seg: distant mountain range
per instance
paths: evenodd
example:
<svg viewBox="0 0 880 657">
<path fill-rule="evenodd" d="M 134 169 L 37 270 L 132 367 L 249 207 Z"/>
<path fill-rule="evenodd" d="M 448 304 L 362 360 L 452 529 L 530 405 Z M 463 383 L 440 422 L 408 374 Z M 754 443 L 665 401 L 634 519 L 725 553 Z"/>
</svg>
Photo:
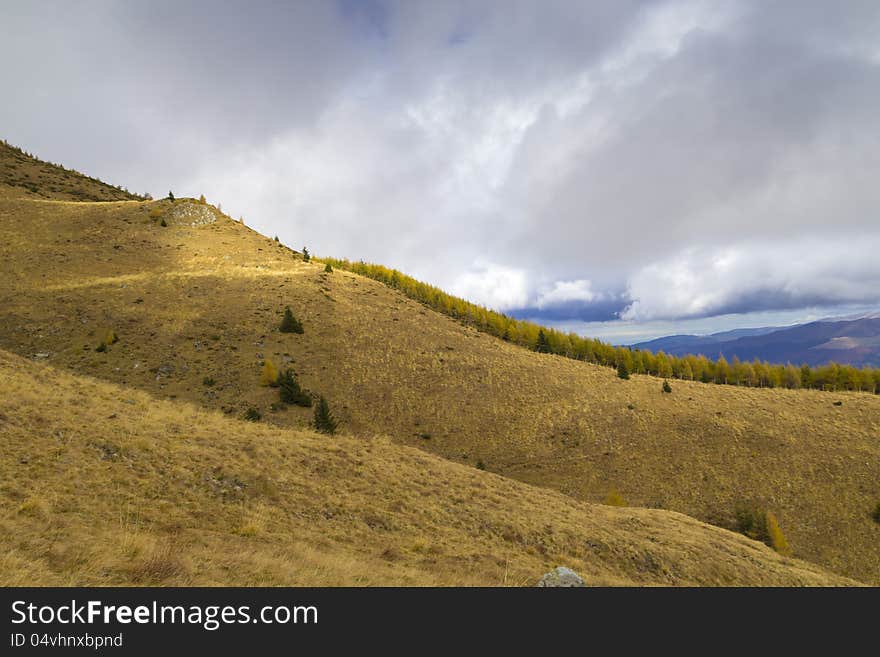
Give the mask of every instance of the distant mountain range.
<svg viewBox="0 0 880 657">
<path fill-rule="evenodd" d="M 880 312 L 855 318 L 838 318 L 785 327 L 770 327 L 737 329 L 704 336 L 688 335 L 673 335 L 631 345 L 634 348 L 663 352 L 673 355 L 701 354 L 714 359 L 721 353 L 729 360 L 735 356 L 742 360 L 757 359 L 774 363 L 806 363 L 812 366 L 824 364 L 832 361 L 857 366 L 880 366 Z"/>
</svg>

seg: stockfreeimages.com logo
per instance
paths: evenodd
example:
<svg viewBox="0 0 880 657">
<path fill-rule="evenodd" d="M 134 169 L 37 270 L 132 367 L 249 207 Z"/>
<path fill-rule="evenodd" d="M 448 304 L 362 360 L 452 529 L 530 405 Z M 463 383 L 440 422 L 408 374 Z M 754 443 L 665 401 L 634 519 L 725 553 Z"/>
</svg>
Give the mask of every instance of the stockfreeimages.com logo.
<svg viewBox="0 0 880 657">
<path fill-rule="evenodd" d="M 83 603 L 73 600 L 68 604 L 54 605 L 38 605 L 19 600 L 12 603 L 12 623 L 37 625 L 50 624 L 75 625 L 80 624 L 87 625 L 101 623 L 106 625 L 151 624 L 166 624 L 197 625 L 209 631 L 218 630 L 222 625 L 255 623 L 270 624 L 318 624 L 318 609 L 314 606 L 264 606 L 255 611 L 248 605 L 237 606 L 205 605 L 164 605 L 155 601 L 147 605 L 110 605 L 94 599 Z"/>
</svg>

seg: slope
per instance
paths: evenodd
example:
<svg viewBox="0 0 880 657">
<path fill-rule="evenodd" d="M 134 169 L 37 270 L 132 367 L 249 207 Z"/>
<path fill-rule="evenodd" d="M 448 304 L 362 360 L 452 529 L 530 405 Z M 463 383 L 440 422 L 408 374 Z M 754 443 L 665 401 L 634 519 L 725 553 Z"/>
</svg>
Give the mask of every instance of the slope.
<svg viewBox="0 0 880 657">
<path fill-rule="evenodd" d="M 697 584 L 838 585 L 850 582 L 802 562 L 780 556 L 760 544 L 671 512 L 600 507 L 577 502 L 560 494 L 475 470 L 384 440 L 326 436 L 239 422 L 185 403 L 157 401 L 144 393 L 70 375 L 0 351 L 0 473 L 0 585 L 57 585 L 176 584 L 210 585 L 531 584 L 549 567 L 562 562 L 580 570 L 592 584 Z"/>
<path fill-rule="evenodd" d="M 637 376 L 623 382 L 606 368 L 524 350 L 462 326 L 377 283 L 346 272 L 324 273 L 321 267 L 204 205 L 191 201 L 76 203 L 18 199 L 0 200 L 0 348 L 167 398 L 186 400 L 239 417 L 251 406 L 259 410 L 268 425 L 303 428 L 311 421 L 309 409 L 274 407 L 278 390 L 259 386 L 262 360 L 295 369 L 304 387 L 327 397 L 344 430 L 357 436 L 389 435 L 396 441 L 587 501 L 601 501 L 614 489 L 634 505 L 663 507 L 731 527 L 738 504 L 758 504 L 774 511 L 798 556 L 862 581 L 880 583 L 880 527 L 868 515 L 880 497 L 880 398 L 868 394 L 733 388 L 675 381 L 672 395 L 662 394 L 657 378 Z M 284 306 L 290 306 L 306 327 L 303 336 L 277 332 Z M 101 354 L 94 349 L 113 330 L 120 339 Z"/>
</svg>

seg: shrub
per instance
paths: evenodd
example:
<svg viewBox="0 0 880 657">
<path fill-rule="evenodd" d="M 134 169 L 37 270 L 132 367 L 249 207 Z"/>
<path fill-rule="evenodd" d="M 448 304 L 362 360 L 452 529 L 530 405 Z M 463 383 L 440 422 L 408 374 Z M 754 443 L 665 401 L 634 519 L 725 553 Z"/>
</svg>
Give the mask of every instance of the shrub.
<svg viewBox="0 0 880 657">
<path fill-rule="evenodd" d="M 605 499 L 604 504 L 611 506 L 622 507 L 628 506 L 626 501 L 617 491 L 613 490 L 608 493 Z"/>
<path fill-rule="evenodd" d="M 255 422 L 259 421 L 262 417 L 261 413 L 257 409 L 253 407 L 249 407 L 245 412 L 243 417 L 245 421 Z"/>
<path fill-rule="evenodd" d="M 289 307 L 286 307 L 284 313 L 279 329 L 280 332 L 287 333 L 294 333 L 301 334 L 305 332 L 300 321 L 294 317 Z"/>
<path fill-rule="evenodd" d="M 663 384 L 662 385 L 662 392 L 665 393 L 671 393 L 672 389 L 668 381 L 669 380 L 664 380 Z"/>
<path fill-rule="evenodd" d="M 735 527 L 738 532 L 750 538 L 766 543 L 768 543 L 769 537 L 766 520 L 766 512 L 762 509 L 753 505 L 739 505 L 735 510 Z"/>
<path fill-rule="evenodd" d="M 333 269 L 330 263 L 326 263 L 324 270 L 324 273 L 333 273 Z"/>
<path fill-rule="evenodd" d="M 260 382 L 262 386 L 268 386 L 275 387 L 277 384 L 279 376 L 277 370 L 271 360 L 267 359 L 264 362 L 261 374 L 261 380 Z"/>
<path fill-rule="evenodd" d="M 101 342 L 95 349 L 96 352 L 103 353 L 107 351 L 107 345 L 105 342 Z"/>
<path fill-rule="evenodd" d="M 203 385 L 207 387 L 212 387 L 215 385 L 215 381 L 212 377 L 208 376 L 207 376 L 203 378 Z"/>
<path fill-rule="evenodd" d="M 620 379 L 628 380 L 630 377 L 629 371 L 625 363 L 622 361 L 617 364 L 617 374 Z"/>
<path fill-rule="evenodd" d="M 310 395 L 301 388 L 296 378 L 294 373 L 291 369 L 287 369 L 278 377 L 279 396 L 282 403 L 296 405 L 306 407 L 312 407 L 312 399 Z"/>
<path fill-rule="evenodd" d="M 337 429 L 337 422 L 333 416 L 328 404 L 325 398 L 321 395 L 315 408 L 314 419 L 314 424 L 315 428 L 318 432 L 330 435 L 334 434 Z"/>
<path fill-rule="evenodd" d="M 740 505 L 735 509 L 736 530 L 754 540 L 758 540 L 783 555 L 789 555 L 793 552 L 779 525 L 775 516 L 772 512 L 755 505 Z"/>
<path fill-rule="evenodd" d="M 480 470 L 486 470 L 486 465 L 482 459 L 478 459 L 476 463 L 476 468 Z"/>
<path fill-rule="evenodd" d="M 774 550 L 781 555 L 788 556 L 792 554 L 791 548 L 779 525 L 775 515 L 768 510 L 765 515 L 765 522 L 768 536 L 768 540 L 767 544 Z"/>
<path fill-rule="evenodd" d="M 871 516 L 875 522 L 880 523 L 880 501 L 878 501 L 871 515 Z"/>
</svg>

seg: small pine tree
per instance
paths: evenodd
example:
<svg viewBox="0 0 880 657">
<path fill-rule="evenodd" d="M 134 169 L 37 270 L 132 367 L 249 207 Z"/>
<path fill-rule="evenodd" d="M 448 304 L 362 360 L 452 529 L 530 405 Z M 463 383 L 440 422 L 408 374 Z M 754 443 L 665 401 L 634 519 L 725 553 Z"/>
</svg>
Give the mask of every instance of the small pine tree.
<svg viewBox="0 0 880 657">
<path fill-rule="evenodd" d="M 276 235 L 274 236 L 274 240 L 277 244 L 277 242 L 280 242 L 279 238 L 276 233 Z"/>
<path fill-rule="evenodd" d="M 878 502 L 875 507 L 871 515 L 871 516 L 875 522 L 880 523 L 880 502 Z"/>
<path fill-rule="evenodd" d="M 261 385 L 275 387 L 278 381 L 278 372 L 271 360 L 267 359 L 264 362 L 261 377 Z"/>
<path fill-rule="evenodd" d="M 300 321 L 294 317 L 289 307 L 286 307 L 284 313 L 279 329 L 280 332 L 287 333 L 294 333 L 301 334 L 305 332 Z"/>
<path fill-rule="evenodd" d="M 304 262 L 309 262 L 311 257 L 310 256 L 308 249 L 304 246 L 302 250 L 302 258 Z"/>
<path fill-rule="evenodd" d="M 617 366 L 617 374 L 619 378 L 626 380 L 630 379 L 630 374 L 625 362 L 621 360 Z"/>
<path fill-rule="evenodd" d="M 168 200 L 173 201 L 175 200 L 175 198 L 173 193 L 170 189 L 168 195 Z"/>
<path fill-rule="evenodd" d="M 671 393 L 672 389 L 668 381 L 664 380 L 662 387 L 662 392 L 665 393 Z"/>
<path fill-rule="evenodd" d="M 294 373 L 291 369 L 287 369 L 280 376 L 278 380 L 279 393 L 280 401 L 286 404 L 308 407 L 312 407 L 312 399 L 310 395 L 302 390 L 296 378 Z"/>
<path fill-rule="evenodd" d="M 199 198 L 199 203 L 204 204 L 206 203 L 206 196 L 205 198 L 204 194 L 201 194 Z"/>
<path fill-rule="evenodd" d="M 550 353 L 550 345 L 546 335 L 543 330 L 539 330 L 534 350 L 540 353 Z"/>
<path fill-rule="evenodd" d="M 160 222 L 160 226 L 163 227 L 167 227 L 168 224 L 167 223 L 165 219 L 166 218 L 162 218 Z"/>
<path fill-rule="evenodd" d="M 315 408 L 314 419 L 314 423 L 315 429 L 319 432 L 330 435 L 335 434 L 337 427 L 337 423 L 330 410 L 326 399 L 321 395 Z"/>
<path fill-rule="evenodd" d="M 791 548 L 779 525 L 775 515 L 771 512 L 767 510 L 765 520 L 767 536 L 768 537 L 767 544 L 776 552 L 785 556 L 793 554 Z"/>
<path fill-rule="evenodd" d="M 326 263 L 324 270 L 324 273 L 333 273 L 333 269 L 330 263 Z"/>
</svg>

